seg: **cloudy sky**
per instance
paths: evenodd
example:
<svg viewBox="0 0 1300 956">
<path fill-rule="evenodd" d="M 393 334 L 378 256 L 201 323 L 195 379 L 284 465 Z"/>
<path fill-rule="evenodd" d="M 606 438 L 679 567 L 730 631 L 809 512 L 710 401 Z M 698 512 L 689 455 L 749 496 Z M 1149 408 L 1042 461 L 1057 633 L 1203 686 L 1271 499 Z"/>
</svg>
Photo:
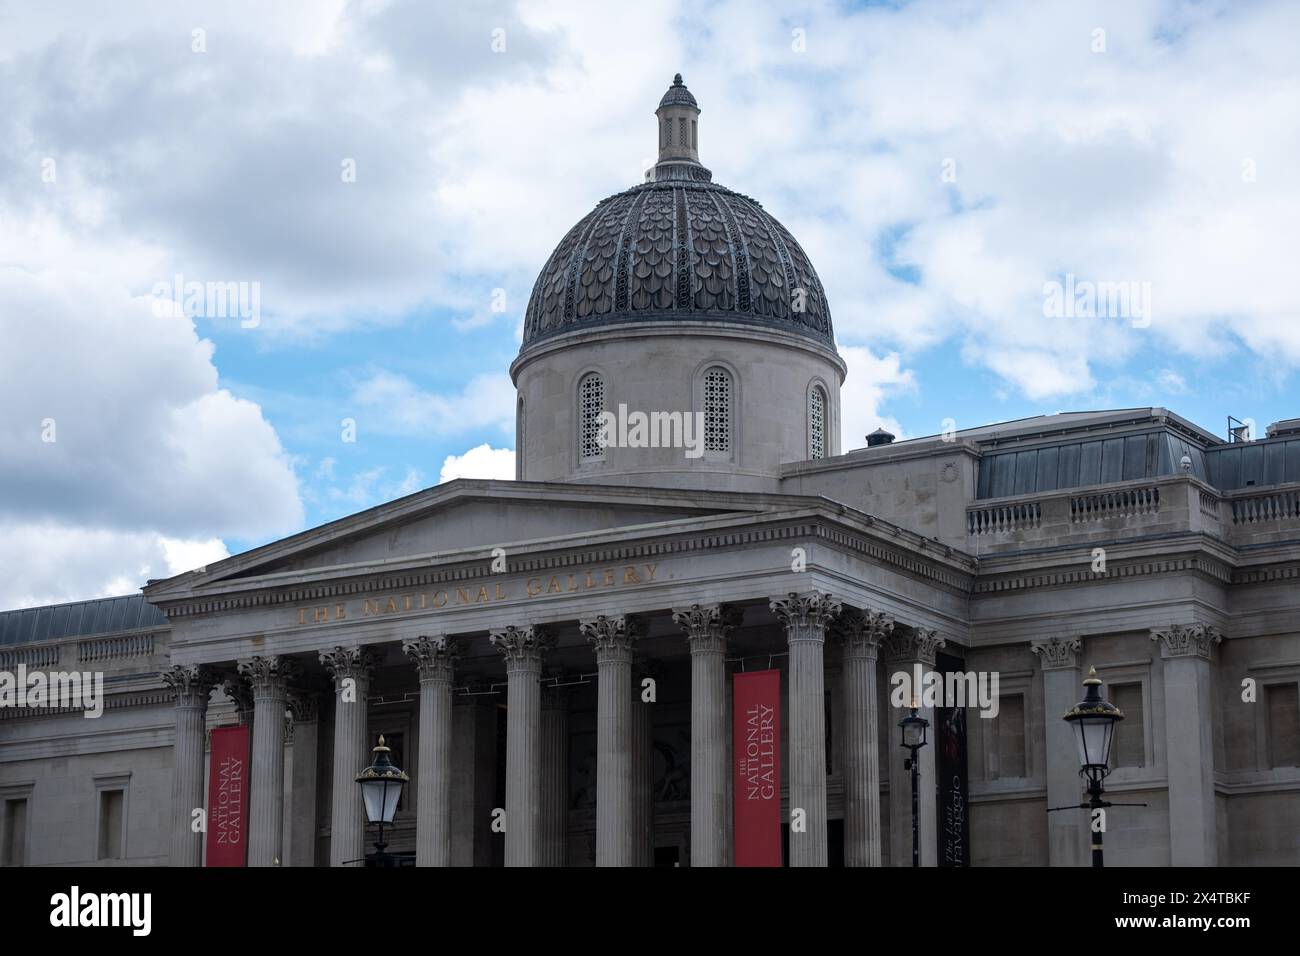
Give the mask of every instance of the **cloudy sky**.
<svg viewBox="0 0 1300 956">
<path fill-rule="evenodd" d="M 532 282 L 554 243 L 600 199 L 640 181 L 657 143 L 652 110 L 677 70 L 701 102 L 700 150 L 717 181 L 757 198 L 798 237 L 820 271 L 850 372 L 844 395 L 845 449 L 881 423 L 906 436 L 1076 408 L 1165 405 L 1219 434 L 1229 413 L 1259 423 L 1300 415 L 1300 286 L 1294 277 L 1296 223 L 1300 221 L 1300 4 L 1243 2 L 809 3 L 410 2 L 302 0 L 96 4 L 0 1 L 0 608 L 113 594 L 460 475 L 513 477 L 513 391 L 507 375 Z M 1045 315 L 1046 283 L 1129 282 L 1149 294 L 1150 310 L 1131 316 Z M 237 284 L 244 308 L 191 308 L 169 296 L 177 280 Z"/>
</svg>

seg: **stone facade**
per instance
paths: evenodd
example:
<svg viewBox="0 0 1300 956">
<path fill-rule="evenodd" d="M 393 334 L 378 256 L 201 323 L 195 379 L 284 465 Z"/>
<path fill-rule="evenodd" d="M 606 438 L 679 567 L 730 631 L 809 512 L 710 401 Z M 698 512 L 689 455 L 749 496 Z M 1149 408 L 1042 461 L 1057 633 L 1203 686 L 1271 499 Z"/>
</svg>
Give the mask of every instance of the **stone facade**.
<svg viewBox="0 0 1300 956">
<path fill-rule="evenodd" d="M 1252 444 L 1273 480 L 1252 483 L 1221 441 L 1161 408 L 1049 416 L 839 453 L 838 415 L 844 367 L 829 340 L 830 321 L 803 323 L 796 309 L 774 323 L 688 310 L 628 311 L 566 329 L 565 281 L 581 285 L 584 260 L 571 233 L 565 269 L 544 269 L 551 310 L 512 368 L 520 395 L 519 482 L 456 480 L 144 588 L 152 617 L 122 618 L 80 606 L 0 613 L 0 668 L 102 673 L 107 702 L 100 718 L 44 707 L 0 708 L 0 864 L 200 864 L 205 850 L 191 823 L 207 795 L 206 730 L 240 722 L 252 725 L 249 865 L 356 865 L 371 843 L 355 778 L 381 733 L 411 780 L 387 836 L 390 851 L 421 865 L 728 865 L 734 860 L 731 676 L 745 670 L 781 672 L 782 812 L 807 820 L 786 856 L 791 865 L 909 865 L 912 851 L 911 784 L 900 742 L 897 677 L 941 672 L 998 678 L 996 707 L 917 700 L 932 737 L 919 754 L 918 841 L 921 864 L 1084 866 L 1089 839 L 1082 812 L 1047 810 L 1080 802 L 1077 754 L 1064 715 L 1093 668 L 1123 711 L 1106 793 L 1133 806 L 1111 810 L 1105 842 L 1109 865 L 1300 865 L 1300 455 L 1292 456 L 1293 428 Z M 612 448 L 583 461 L 582 378 L 596 369 L 604 377 L 603 407 L 700 411 L 700 374 L 714 365 L 732 375 L 721 400 L 726 447 L 692 460 L 673 447 Z M 655 182 L 699 183 L 695 99 L 675 82 L 656 121 L 691 134 L 662 144 Z M 970 829 L 954 827 L 954 788 Z M 711 251 L 680 282 L 689 291 Z M 742 264 L 748 241 L 724 250 Z"/>
</svg>

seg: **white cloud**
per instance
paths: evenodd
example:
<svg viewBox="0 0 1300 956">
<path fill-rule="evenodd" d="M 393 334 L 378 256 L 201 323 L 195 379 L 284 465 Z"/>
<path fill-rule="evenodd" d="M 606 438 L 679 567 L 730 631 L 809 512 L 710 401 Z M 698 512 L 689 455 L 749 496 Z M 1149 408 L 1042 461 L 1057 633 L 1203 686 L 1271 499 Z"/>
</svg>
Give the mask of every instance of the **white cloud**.
<svg viewBox="0 0 1300 956">
<path fill-rule="evenodd" d="M 424 477 L 422 472 L 414 466 L 408 466 L 402 476 L 395 479 L 389 476 L 389 469 L 381 464 L 358 471 L 352 474 L 346 486 L 334 485 L 308 489 L 307 496 L 314 503 L 327 503 L 333 506 L 342 506 L 353 511 L 360 510 L 413 493 L 424 487 Z M 329 475 L 331 481 L 334 477 L 332 468 Z"/>
<path fill-rule="evenodd" d="M 846 380 L 841 390 L 841 451 L 846 452 L 865 446 L 865 436 L 879 427 L 883 427 L 899 438 L 907 437 L 896 418 L 882 415 L 878 408 L 887 399 L 915 387 L 914 377 L 910 371 L 902 368 L 900 356 L 894 352 L 879 358 L 866 348 L 855 346 L 840 346 L 839 350 L 848 367 Z M 940 426 L 935 426 L 935 433 L 942 430 Z"/>
<path fill-rule="evenodd" d="M 516 391 L 505 373 L 482 374 L 472 378 L 458 394 L 438 394 L 421 388 L 406 377 L 380 369 L 371 373 L 353 389 L 352 399 L 365 414 L 358 414 L 358 428 L 372 428 L 382 433 L 408 435 L 452 435 L 476 428 L 496 428 L 509 435 L 514 430 Z"/>
<path fill-rule="evenodd" d="M 295 475 L 275 433 L 255 404 L 238 399 L 219 387 L 210 342 L 199 339 L 189 319 L 154 315 L 147 299 L 130 297 L 106 277 L 55 270 L 39 274 L 0 268 L 0 332 L 6 345 L 0 353 L 0 500 L 0 517 L 59 521 L 133 532 L 148 529 L 172 538 L 249 537 L 295 531 L 304 521 Z"/>
<path fill-rule="evenodd" d="M 795 232 L 818 266 L 844 343 L 916 349 L 956 338 L 976 361 L 1031 397 L 1092 388 L 1096 367 L 1149 351 L 1212 354 L 1234 346 L 1300 366 L 1300 290 L 1289 281 L 1289 228 L 1300 213 L 1300 185 L 1287 171 L 1300 146 L 1292 36 L 1300 29 L 1300 9 L 1284 3 L 1042 3 L 955 9 L 942 1 L 854 8 L 817 2 L 799 11 L 807 52 L 791 51 L 791 10 L 781 2 L 663 3 L 652 18 L 620 5 L 499 2 L 437 9 L 416 3 L 378 2 L 204 8 L 210 52 L 190 52 L 193 8 L 157 3 L 117 11 L 111 23 L 82 11 L 23 16 L 0 48 L 0 157 L 21 263 L 49 263 L 46 220 L 72 227 L 139 290 L 183 268 L 193 278 L 261 280 L 266 335 L 288 328 L 302 335 L 397 320 L 427 302 L 452 308 L 462 331 L 481 322 L 492 288 L 508 288 L 511 318 L 521 313 L 533 279 L 562 233 L 599 199 L 638 181 L 656 143 L 649 110 L 677 68 L 702 103 L 701 154 L 720 182 L 758 197 Z M 1146 330 L 1118 322 L 1044 322 L 1041 283 L 1066 271 L 1093 281 L 1150 281 L 1156 315 Z M 58 185 L 39 183 L 40 162 L 58 160 Z M 1090 52 L 1097 19 L 1107 26 L 1107 52 Z M 340 182 L 342 159 L 357 160 L 357 182 Z M 507 52 L 491 51 L 495 28 L 506 29 Z M 940 180 L 945 159 L 955 163 L 956 182 Z M 1020 375 L 1019 353 L 1040 371 Z"/>
<path fill-rule="evenodd" d="M 1167 393 L 1177 395 L 1185 394 L 1188 390 L 1187 382 L 1182 375 L 1171 369 L 1162 369 L 1157 376 L 1156 384 Z"/>
<path fill-rule="evenodd" d="M 510 449 L 497 449 L 484 444 L 470 449 L 462 455 L 450 455 L 444 460 L 440 473 L 439 484 L 458 478 L 513 480 L 515 476 L 515 451 Z"/>
<path fill-rule="evenodd" d="M 124 594 L 138 590 L 150 578 L 162 578 L 200 567 L 229 555 L 223 543 L 217 539 L 177 539 L 150 532 L 74 528 L 56 521 L 28 521 L 0 519 L 0 538 L 6 545 L 0 552 L 0 609 L 33 606 Z"/>
<path fill-rule="evenodd" d="M 167 564 L 169 576 L 180 574 L 224 559 L 231 556 L 224 542 L 217 538 L 211 538 L 204 540 L 192 540 L 170 539 L 160 538 Z"/>
<path fill-rule="evenodd" d="M 303 525 L 303 510 L 293 469 L 275 433 L 256 406 L 219 388 L 210 342 L 199 339 L 189 319 L 154 315 L 147 299 L 133 298 L 109 277 L 57 270 L 35 273 L 7 267 L 0 274 L 0 434 L 0 516 L 11 566 L 0 573 L 0 606 L 34 600 L 71 600 L 138 588 L 147 576 L 162 577 L 225 554 L 220 538 L 256 538 L 295 531 Z"/>
</svg>

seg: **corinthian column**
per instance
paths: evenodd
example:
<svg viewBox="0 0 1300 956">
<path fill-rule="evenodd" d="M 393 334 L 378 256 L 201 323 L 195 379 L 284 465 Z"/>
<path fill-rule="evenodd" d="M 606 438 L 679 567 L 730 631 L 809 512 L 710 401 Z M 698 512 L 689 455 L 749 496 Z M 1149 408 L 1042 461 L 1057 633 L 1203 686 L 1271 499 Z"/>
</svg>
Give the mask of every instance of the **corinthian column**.
<svg viewBox="0 0 1300 956">
<path fill-rule="evenodd" d="M 634 846 L 632 866 L 652 867 L 654 858 L 653 737 L 653 703 L 642 699 L 642 680 L 655 677 L 655 667 L 648 661 L 640 658 L 633 663 L 631 689 L 631 773 L 632 777 L 631 812 Z"/>
<path fill-rule="evenodd" d="M 786 628 L 789 648 L 789 694 L 790 760 L 789 789 L 791 815 L 790 866 L 826 866 L 828 857 L 824 677 L 824 644 L 827 625 L 840 613 L 842 605 L 829 594 L 814 592 L 804 595 L 792 592 L 785 597 L 770 600 L 771 609 Z M 794 813 L 803 810 L 804 832 L 796 831 Z"/>
<path fill-rule="evenodd" d="M 692 867 L 724 867 L 728 860 L 727 828 L 728 816 L 728 720 L 725 659 L 727 632 L 739 623 L 740 615 L 737 609 L 715 604 L 673 610 L 672 619 L 686 632 L 691 658 L 691 825 L 690 862 Z"/>
<path fill-rule="evenodd" d="M 927 674 L 934 670 L 936 651 L 947 643 L 933 630 L 915 627 L 904 631 L 896 630 L 882 641 L 889 672 L 907 671 L 909 684 L 913 682 L 917 669 L 923 676 L 915 691 L 918 701 L 917 714 L 930 722 L 929 743 L 917 751 L 919 776 L 918 789 L 918 811 L 919 861 L 922 866 L 937 866 L 937 812 L 935 743 L 934 738 L 935 719 L 934 708 L 925 706 L 921 691 Z M 892 866 L 908 866 L 912 858 L 912 828 L 911 772 L 903 766 L 909 752 L 903 748 L 898 721 L 910 711 L 895 709 L 890 720 L 889 750 L 890 812 L 890 858 Z"/>
<path fill-rule="evenodd" d="M 1031 651 L 1039 657 L 1043 683 L 1045 723 L 1047 806 L 1054 807 L 1077 805 L 1081 799 L 1082 788 L 1078 773 L 1077 749 L 1071 726 L 1061 718 L 1078 701 L 1081 690 L 1077 662 L 1081 639 L 1074 636 L 1048 638 L 1031 642 Z M 1049 866 L 1078 867 L 1083 864 L 1088 814 L 1058 812 L 1048 814 Z"/>
<path fill-rule="evenodd" d="M 633 645 L 642 632 L 635 618 L 601 616 L 580 623 L 581 632 L 595 646 L 598 674 L 597 776 L 597 821 L 596 866 L 630 866 L 634 864 L 635 850 L 632 817 L 631 666 Z"/>
<path fill-rule="evenodd" d="M 538 866 L 541 859 L 541 710 L 540 677 L 545 654 L 554 644 L 554 638 L 542 627 L 511 627 L 492 633 L 490 640 L 505 656 L 508 680 L 505 866 Z"/>
<path fill-rule="evenodd" d="M 238 671 L 251 685 L 254 703 L 254 720 L 251 757 L 252 783 L 249 809 L 250 817 L 248 855 L 248 866 L 272 866 L 283 849 L 284 745 L 287 705 L 287 683 L 299 670 L 287 657 L 254 657 L 238 664 Z"/>
<path fill-rule="evenodd" d="M 317 834 L 316 799 L 317 793 L 317 759 L 319 736 L 319 695 L 313 691 L 290 692 L 287 703 L 293 718 L 291 788 L 289 800 L 288 849 L 284 860 L 288 865 L 310 867 L 315 865 Z"/>
<path fill-rule="evenodd" d="M 569 731 L 568 722 L 569 688 L 552 684 L 542 687 L 541 720 L 542 753 L 540 810 L 541 816 L 541 840 L 540 865 L 548 867 L 563 867 L 567 862 L 568 779 Z"/>
<path fill-rule="evenodd" d="M 205 723 L 209 694 L 216 682 L 215 676 L 208 668 L 199 665 L 175 666 L 161 673 L 161 677 L 176 693 L 175 718 L 174 765 L 172 792 L 171 866 L 201 866 L 203 833 L 193 827 L 194 810 L 205 807 L 203 791 L 204 774 Z"/>
<path fill-rule="evenodd" d="M 454 659 L 460 654 L 460 645 L 446 636 L 420 637 L 404 643 L 403 650 L 416 664 L 420 683 L 419 736 L 417 785 L 416 866 L 451 866 L 451 809 L 452 685 Z"/>
<path fill-rule="evenodd" d="M 1222 634 L 1212 626 L 1195 623 L 1151 630 L 1151 639 L 1160 643 L 1165 693 L 1165 720 L 1171 862 L 1173 866 L 1217 866 L 1217 830 L 1213 750 L 1213 712 L 1211 662 L 1215 646 L 1222 642 Z"/>
<path fill-rule="evenodd" d="M 882 639 L 893 633 L 894 623 L 892 615 L 847 607 L 834 628 L 842 647 L 843 688 L 845 827 L 845 865 L 853 867 L 877 867 L 881 866 L 880 787 L 877 684 L 876 677 L 878 649 Z"/>
<path fill-rule="evenodd" d="M 335 693 L 330 858 L 330 866 L 363 865 L 366 820 L 361 792 L 354 778 L 368 764 L 367 713 L 370 681 L 375 659 L 370 648 L 337 646 L 330 650 L 319 652 L 319 659 L 333 678 Z"/>
</svg>

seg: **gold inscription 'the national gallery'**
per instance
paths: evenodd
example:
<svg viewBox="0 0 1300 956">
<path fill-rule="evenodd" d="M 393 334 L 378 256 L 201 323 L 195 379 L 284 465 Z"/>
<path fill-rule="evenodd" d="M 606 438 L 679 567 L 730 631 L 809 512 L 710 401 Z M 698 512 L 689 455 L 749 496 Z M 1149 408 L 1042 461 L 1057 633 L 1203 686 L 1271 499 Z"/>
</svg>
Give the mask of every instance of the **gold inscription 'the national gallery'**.
<svg viewBox="0 0 1300 956">
<path fill-rule="evenodd" d="M 357 600 L 305 606 L 296 609 L 298 625 L 321 624 L 347 620 L 363 620 L 371 617 L 496 603 L 516 597 L 537 597 L 627 586 L 655 582 L 658 564 L 647 563 L 608 567 L 443 589 L 406 591 Z"/>
</svg>

